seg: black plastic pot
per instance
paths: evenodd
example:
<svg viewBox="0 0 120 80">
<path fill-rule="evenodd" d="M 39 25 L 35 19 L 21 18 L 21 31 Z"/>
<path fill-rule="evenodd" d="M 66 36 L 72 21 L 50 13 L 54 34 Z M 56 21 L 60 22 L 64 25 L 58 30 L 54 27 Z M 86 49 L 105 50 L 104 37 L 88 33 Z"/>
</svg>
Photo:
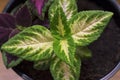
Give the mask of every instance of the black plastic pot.
<svg viewBox="0 0 120 80">
<path fill-rule="evenodd" d="M 95 3 L 99 6 L 101 6 L 103 10 L 113 11 L 112 12 L 114 13 L 114 17 L 113 17 L 117 26 L 119 26 L 120 29 L 120 7 L 118 3 L 117 4 L 116 0 L 103 0 L 105 1 L 97 0 L 87 0 L 94 3 Z M 21 3 L 22 3 L 26 0 L 10 0 L 8 4 L 4 10 L 3 12 L 9 12 L 14 8 Z M 119 60 L 117 63 L 119 64 L 115 64 L 116 67 L 110 72 L 108 72 L 108 74 L 99 80 L 108 80 L 113 76 L 114 76 L 116 72 L 120 69 L 120 65 Z M 15 69 L 15 71 L 17 71 L 19 75 L 23 77 L 24 80 L 33 80 L 27 76 L 28 75 L 22 74 L 24 73 L 20 71 Z M 88 5 L 90 4 L 85 4 Z M 93 8 L 94 10 L 94 7 Z"/>
</svg>

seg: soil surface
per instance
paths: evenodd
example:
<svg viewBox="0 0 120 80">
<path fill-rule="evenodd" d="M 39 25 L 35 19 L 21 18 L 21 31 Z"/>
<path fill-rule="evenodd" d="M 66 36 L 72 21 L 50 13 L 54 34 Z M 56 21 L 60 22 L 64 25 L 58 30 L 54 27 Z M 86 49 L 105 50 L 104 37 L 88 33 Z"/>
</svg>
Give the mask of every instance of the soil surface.
<svg viewBox="0 0 120 80">
<path fill-rule="evenodd" d="M 82 61 L 82 65 L 80 77 L 80 80 L 98 80 L 103 77 L 113 69 L 117 64 L 120 59 L 120 52 L 117 50 L 120 49 L 120 43 L 119 45 L 120 37 L 120 27 L 117 26 L 114 20 L 114 17 L 110 22 L 110 23 L 106 28 L 99 39 L 91 44 L 90 44 L 89 48 L 91 49 L 93 54 L 91 59 L 84 60 Z M 32 80 L 53 80 L 49 71 L 50 70 L 46 71 L 38 71 L 32 68 L 32 63 L 30 63 L 25 61 L 23 62 L 19 65 L 16 67 L 14 68 L 28 75 L 32 78 L 34 79 Z M 89 10 L 93 9 L 95 10 L 102 9 L 102 8 L 91 2 L 84 0 L 82 0 L 78 2 L 79 11 L 85 10 Z"/>
</svg>

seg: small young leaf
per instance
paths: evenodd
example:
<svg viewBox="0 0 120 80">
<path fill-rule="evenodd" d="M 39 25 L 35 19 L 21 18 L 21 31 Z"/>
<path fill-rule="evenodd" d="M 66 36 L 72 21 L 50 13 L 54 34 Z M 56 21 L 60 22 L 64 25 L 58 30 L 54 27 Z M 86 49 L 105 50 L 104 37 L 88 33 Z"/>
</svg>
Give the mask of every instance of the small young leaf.
<svg viewBox="0 0 120 80">
<path fill-rule="evenodd" d="M 81 61 L 79 59 L 75 59 L 73 58 L 75 62 L 74 63 L 74 67 L 69 66 L 69 65 L 62 61 L 58 58 L 56 58 L 56 60 L 55 58 L 51 64 L 50 69 L 50 70 L 54 79 L 55 80 L 79 80 L 80 71 Z"/>
<path fill-rule="evenodd" d="M 39 70 L 48 70 L 50 66 L 51 61 L 57 56 L 54 54 L 48 59 L 42 60 L 34 62 L 34 69 Z"/>
<path fill-rule="evenodd" d="M 45 14 L 48 10 L 51 5 L 54 1 L 55 0 L 46 0 L 46 4 L 45 2 L 44 7 L 42 7 L 42 15 L 44 19 L 45 15 Z"/>
<path fill-rule="evenodd" d="M 72 66 L 73 66 L 74 60 L 73 60 L 75 56 L 75 45 L 72 38 L 68 38 L 70 39 L 59 40 L 55 39 L 57 40 L 54 40 L 53 47 L 55 53 L 60 59 L 64 61 L 68 64 Z"/>
<path fill-rule="evenodd" d="M 36 61 L 48 58 L 52 55 L 53 47 L 53 38 L 49 30 L 42 26 L 38 25 L 34 25 L 34 26 L 27 28 L 18 34 L 16 35 L 3 45 L 2 48 L 3 51 L 8 52 L 12 54 L 20 57 L 26 60 L 32 61 Z"/>
<path fill-rule="evenodd" d="M 90 49 L 87 48 L 89 47 L 77 47 L 76 49 L 76 53 L 81 59 L 90 58 L 92 57 L 92 53 Z"/>
<path fill-rule="evenodd" d="M 17 25 L 24 27 L 28 27 L 31 26 L 32 22 L 32 19 L 31 14 L 29 10 L 25 4 L 22 8 L 19 8 L 21 9 L 17 11 L 16 15 L 16 19 Z"/>
<path fill-rule="evenodd" d="M 45 70 L 49 69 L 50 65 L 50 61 L 52 60 L 48 59 L 47 60 L 43 60 L 34 62 L 34 68 L 38 70 Z"/>
<path fill-rule="evenodd" d="M 24 60 L 20 58 L 19 58 L 8 53 L 2 52 L 2 56 L 4 63 L 6 67 L 7 68 L 11 68 L 17 65 Z"/>
<path fill-rule="evenodd" d="M 76 1 L 74 0 L 55 0 L 51 7 L 50 6 L 49 13 L 49 18 L 52 19 L 54 17 L 55 13 L 55 12 L 57 9 L 58 5 L 61 7 L 67 18 L 68 21 L 73 15 L 75 15 L 77 12 L 77 8 Z"/>
<path fill-rule="evenodd" d="M 75 43 L 80 46 L 85 46 L 89 44 L 98 38 L 103 31 L 105 27 L 111 18 L 113 14 L 112 12 L 102 11 L 84 11 L 82 12 L 81 12 L 77 14 L 71 19 L 69 23 L 71 25 L 69 25 L 71 29 L 72 35 L 73 38 Z"/>
<path fill-rule="evenodd" d="M 55 38 L 59 39 L 67 37 L 69 37 L 71 32 L 70 33 L 70 28 L 68 26 L 66 19 L 66 17 L 62 9 L 61 8 L 60 6 L 56 11 L 55 14 L 55 16 L 54 16 L 52 21 L 51 22 L 50 26 L 52 34 Z"/>
</svg>

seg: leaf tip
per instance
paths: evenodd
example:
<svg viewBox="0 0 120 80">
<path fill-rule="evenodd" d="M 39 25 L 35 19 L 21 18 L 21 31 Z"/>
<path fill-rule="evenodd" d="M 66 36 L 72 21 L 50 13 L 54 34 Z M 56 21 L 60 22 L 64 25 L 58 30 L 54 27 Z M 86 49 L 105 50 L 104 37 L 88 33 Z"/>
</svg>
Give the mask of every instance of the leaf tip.
<svg viewBox="0 0 120 80">
<path fill-rule="evenodd" d="M 5 49 L 5 45 L 4 44 L 1 46 L 1 50 L 4 50 Z"/>
<path fill-rule="evenodd" d="M 110 17 L 111 17 L 115 14 L 113 12 L 107 11 L 106 12 L 109 16 Z"/>
<path fill-rule="evenodd" d="M 8 47 L 6 43 L 1 46 L 1 51 L 7 51 Z"/>
</svg>

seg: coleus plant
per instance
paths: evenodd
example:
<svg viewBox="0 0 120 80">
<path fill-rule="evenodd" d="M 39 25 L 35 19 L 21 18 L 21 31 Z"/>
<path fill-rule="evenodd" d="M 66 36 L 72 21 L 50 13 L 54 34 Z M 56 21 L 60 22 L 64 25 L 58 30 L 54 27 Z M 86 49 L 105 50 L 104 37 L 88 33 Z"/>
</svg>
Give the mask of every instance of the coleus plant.
<svg viewBox="0 0 120 80">
<path fill-rule="evenodd" d="M 29 27 L 21 25 L 16 27 L 16 28 L 22 32 L 20 32 L 3 44 L 1 48 L 2 52 L 11 54 L 18 57 L 22 60 L 25 59 L 23 60 L 33 61 L 34 63 L 34 68 L 38 69 L 39 70 L 45 70 L 49 68 L 51 72 L 54 79 L 55 80 L 78 80 L 79 78 L 80 73 L 81 59 L 87 57 L 91 56 L 91 52 L 87 47 L 90 43 L 98 39 L 98 38 L 111 18 L 113 14 L 112 12 L 97 10 L 82 11 L 80 12 L 77 11 L 77 7 L 76 0 L 54 0 L 50 7 L 48 12 L 50 29 L 47 28 L 42 25 L 34 25 L 30 24 Z M 39 8 L 40 4 L 39 6 L 40 1 L 38 0 L 32 0 L 36 4 L 37 12 L 38 10 L 40 16 L 41 12 L 41 9 Z M 42 0 L 41 0 L 41 1 L 45 2 Z"/>
</svg>

